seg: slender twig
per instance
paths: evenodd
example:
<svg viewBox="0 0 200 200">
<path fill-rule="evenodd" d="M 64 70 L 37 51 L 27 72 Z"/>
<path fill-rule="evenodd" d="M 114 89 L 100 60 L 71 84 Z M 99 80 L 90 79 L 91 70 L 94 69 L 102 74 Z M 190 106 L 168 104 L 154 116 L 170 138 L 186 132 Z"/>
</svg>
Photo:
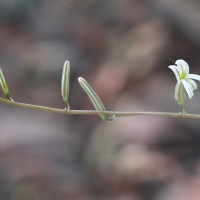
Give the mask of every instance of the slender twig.
<svg viewBox="0 0 200 200">
<path fill-rule="evenodd" d="M 42 106 L 29 104 L 21 103 L 4 99 L 0 97 L 0 102 L 1 102 L 14 106 L 29 108 L 47 111 L 63 114 L 85 115 L 98 114 L 112 115 L 116 115 L 117 117 L 126 116 L 135 116 L 144 115 L 161 116 L 166 117 L 183 118 L 200 119 L 200 115 L 196 114 L 190 114 L 179 112 L 181 113 L 162 112 L 130 112 L 112 111 L 105 111 L 87 110 L 74 110 L 60 109 Z"/>
</svg>

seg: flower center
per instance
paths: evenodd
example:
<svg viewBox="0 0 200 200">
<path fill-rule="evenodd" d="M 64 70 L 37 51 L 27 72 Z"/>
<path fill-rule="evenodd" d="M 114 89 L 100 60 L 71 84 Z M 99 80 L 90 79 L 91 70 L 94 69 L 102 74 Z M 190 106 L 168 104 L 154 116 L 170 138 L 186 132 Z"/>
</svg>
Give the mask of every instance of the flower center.
<svg viewBox="0 0 200 200">
<path fill-rule="evenodd" d="M 186 75 L 186 73 L 187 72 L 183 71 L 180 77 L 180 79 L 185 79 Z"/>
</svg>

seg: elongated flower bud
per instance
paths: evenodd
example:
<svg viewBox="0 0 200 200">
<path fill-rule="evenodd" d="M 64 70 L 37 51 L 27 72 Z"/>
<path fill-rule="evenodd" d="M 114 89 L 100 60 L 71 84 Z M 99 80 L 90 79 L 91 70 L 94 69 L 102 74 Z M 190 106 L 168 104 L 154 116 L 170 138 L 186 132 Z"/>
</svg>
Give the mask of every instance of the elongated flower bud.
<svg viewBox="0 0 200 200">
<path fill-rule="evenodd" d="M 3 91 L 7 98 L 11 101 L 13 101 L 10 96 L 9 94 L 9 90 L 7 85 L 5 77 L 1 68 L 0 66 L 0 85 Z"/>
<path fill-rule="evenodd" d="M 63 99 L 66 103 L 68 100 L 69 92 L 69 88 L 70 72 L 70 65 L 69 61 L 67 61 L 64 63 L 62 75 L 61 86 L 61 94 L 63 97 Z"/>
<path fill-rule="evenodd" d="M 104 111 L 106 110 L 102 102 L 98 96 L 95 92 L 87 82 L 86 80 L 81 77 L 79 77 L 78 80 L 81 86 L 87 94 L 92 102 L 94 106 L 97 111 Z M 107 119 L 106 115 L 104 115 L 100 114 L 101 118 L 105 120 Z"/>
<path fill-rule="evenodd" d="M 9 94 L 9 92 L 8 87 L 6 82 L 5 77 L 1 68 L 0 69 L 0 84 L 3 91 L 5 95 L 8 94 Z"/>
</svg>

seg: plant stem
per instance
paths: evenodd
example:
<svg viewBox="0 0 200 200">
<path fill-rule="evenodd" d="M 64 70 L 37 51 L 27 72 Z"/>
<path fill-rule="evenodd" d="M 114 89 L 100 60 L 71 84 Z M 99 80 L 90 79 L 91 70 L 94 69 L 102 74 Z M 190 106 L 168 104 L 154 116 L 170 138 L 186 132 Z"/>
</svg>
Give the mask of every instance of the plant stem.
<svg viewBox="0 0 200 200">
<path fill-rule="evenodd" d="M 112 111 L 105 111 L 87 110 L 76 110 L 64 109 L 60 109 L 42 106 L 35 105 L 22 103 L 17 102 L 8 100 L 5 99 L 0 97 L 0 102 L 1 102 L 14 106 L 29 108 L 47 111 L 63 114 L 71 114 L 82 115 L 95 114 L 116 115 L 117 117 L 126 116 L 133 116 L 146 115 L 159 116 L 168 117 L 181 118 L 200 119 L 200 115 L 196 114 L 190 114 L 179 112 L 181 113 L 162 112 L 130 112 Z"/>
<path fill-rule="evenodd" d="M 182 114 L 183 115 L 185 115 L 185 112 L 183 104 L 180 105 L 180 106 Z"/>
</svg>

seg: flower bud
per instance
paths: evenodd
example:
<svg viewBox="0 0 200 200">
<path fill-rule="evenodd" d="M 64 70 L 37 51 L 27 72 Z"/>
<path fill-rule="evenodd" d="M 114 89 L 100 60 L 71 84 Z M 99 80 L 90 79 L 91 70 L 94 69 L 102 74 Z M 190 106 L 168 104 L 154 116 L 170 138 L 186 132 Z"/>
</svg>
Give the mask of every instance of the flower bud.
<svg viewBox="0 0 200 200">
<path fill-rule="evenodd" d="M 87 94 L 92 102 L 94 106 L 97 111 L 104 111 L 106 110 L 102 102 L 98 96 L 87 82 L 86 80 L 81 77 L 79 77 L 78 80 L 81 86 Z M 106 115 L 100 114 L 98 115 L 100 115 L 102 119 L 106 120 L 107 119 Z"/>
<path fill-rule="evenodd" d="M 64 63 L 62 75 L 61 86 L 61 94 L 63 97 L 63 99 L 66 103 L 68 100 L 69 92 L 69 88 L 70 72 L 70 65 L 69 61 L 67 61 Z"/>
<path fill-rule="evenodd" d="M 8 94 L 9 94 L 8 86 L 7 85 L 3 72 L 1 68 L 0 69 L 0 84 L 3 91 L 5 95 Z"/>
<path fill-rule="evenodd" d="M 13 101 L 9 94 L 9 90 L 6 82 L 5 77 L 1 68 L 0 66 L 0 85 L 2 89 L 8 100 Z"/>
</svg>

